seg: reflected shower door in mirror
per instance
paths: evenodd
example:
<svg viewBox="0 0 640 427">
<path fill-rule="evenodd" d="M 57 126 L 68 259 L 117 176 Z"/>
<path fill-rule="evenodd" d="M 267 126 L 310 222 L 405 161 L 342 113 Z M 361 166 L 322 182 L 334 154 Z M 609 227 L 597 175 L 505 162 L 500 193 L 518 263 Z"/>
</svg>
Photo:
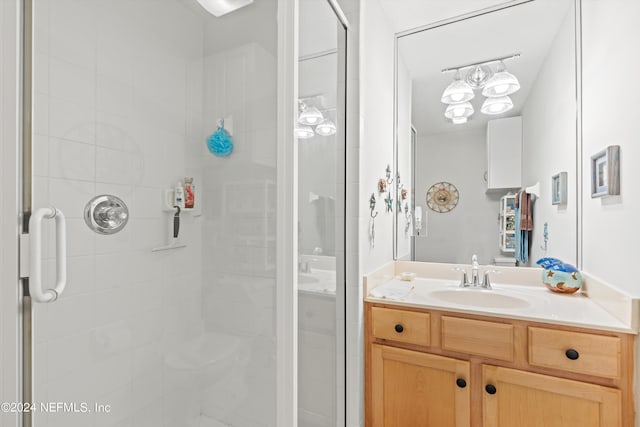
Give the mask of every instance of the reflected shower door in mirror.
<svg viewBox="0 0 640 427">
<path fill-rule="evenodd" d="M 346 33 L 327 0 L 300 0 L 298 121 L 295 129 L 298 158 L 298 424 L 302 427 L 330 427 L 344 424 L 345 403 L 344 394 L 344 303 L 345 299 L 344 272 L 345 129 Z"/>
<path fill-rule="evenodd" d="M 577 230 L 578 214 L 576 169 L 579 143 L 577 130 L 578 98 L 576 55 L 576 5 L 574 0 L 534 0 L 482 11 L 397 35 L 396 94 L 396 171 L 410 185 L 408 209 L 396 209 L 395 236 L 396 259 L 469 264 L 473 253 L 484 264 L 530 266 L 547 254 L 571 263 L 577 262 Z M 566 171 L 568 179 L 566 204 L 552 204 L 552 176 Z M 412 145 L 412 128 L 418 134 Z M 403 198 L 399 187 L 397 200 Z M 517 199 L 519 208 L 513 209 Z"/>
</svg>

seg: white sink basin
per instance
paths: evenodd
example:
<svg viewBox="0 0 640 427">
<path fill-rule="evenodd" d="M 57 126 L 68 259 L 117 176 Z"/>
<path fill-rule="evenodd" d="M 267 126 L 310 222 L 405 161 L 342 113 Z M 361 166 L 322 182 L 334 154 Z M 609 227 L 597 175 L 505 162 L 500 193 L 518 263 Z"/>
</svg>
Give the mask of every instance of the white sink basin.
<svg viewBox="0 0 640 427">
<path fill-rule="evenodd" d="M 475 307 L 500 308 L 522 308 L 529 307 L 529 303 L 524 299 L 514 296 L 502 294 L 492 290 L 483 290 L 475 289 L 462 288 L 458 289 L 437 290 L 429 293 L 430 297 L 436 298 L 442 301 L 466 306 Z"/>
</svg>

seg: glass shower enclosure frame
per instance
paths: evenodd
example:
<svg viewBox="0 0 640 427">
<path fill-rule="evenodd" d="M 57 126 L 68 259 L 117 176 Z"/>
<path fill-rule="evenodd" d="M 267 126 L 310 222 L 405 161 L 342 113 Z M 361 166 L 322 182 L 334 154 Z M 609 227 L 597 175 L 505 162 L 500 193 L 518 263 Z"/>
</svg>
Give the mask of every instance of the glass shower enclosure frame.
<svg viewBox="0 0 640 427">
<path fill-rule="evenodd" d="M 258 176 L 258 184 L 246 182 L 246 180 L 239 182 L 232 182 L 227 185 L 221 185 L 221 188 L 216 188 L 209 196 L 205 190 L 209 181 L 215 181 L 219 176 L 215 175 L 211 176 L 197 175 L 197 181 L 202 185 L 197 189 L 201 192 L 195 194 L 201 198 L 200 201 L 211 200 L 207 198 L 222 195 L 223 198 L 230 194 L 249 194 L 249 197 L 255 194 L 262 195 L 264 204 L 255 205 L 257 209 L 267 213 L 266 216 L 262 214 L 257 214 L 258 218 L 256 218 L 256 212 L 241 211 L 248 207 L 241 204 L 234 204 L 234 200 L 230 199 L 223 200 L 222 207 L 207 205 L 206 202 L 202 208 L 205 212 L 199 217 L 207 217 L 210 213 L 218 222 L 211 225 L 218 234 L 214 233 L 214 237 L 218 239 L 218 244 L 229 236 L 220 231 L 227 225 L 235 225 L 237 228 L 233 229 L 236 234 L 238 229 L 247 226 L 253 227 L 257 224 L 266 227 L 267 233 L 273 232 L 275 237 L 272 248 L 266 250 L 275 257 L 269 259 L 270 254 L 265 258 L 265 262 L 259 264 L 263 269 L 257 274 L 250 274 L 244 271 L 245 274 L 251 277 L 251 283 L 244 283 L 244 288 L 240 296 L 236 295 L 237 287 L 233 288 L 237 283 L 237 276 L 229 277 L 229 272 L 225 271 L 225 276 L 214 284 L 220 286 L 224 292 L 232 293 L 227 301 L 237 298 L 241 298 L 244 303 L 248 299 L 254 302 L 250 297 L 255 297 L 261 305 L 265 303 L 259 291 L 264 291 L 266 287 L 260 285 L 265 283 L 255 279 L 263 279 L 272 283 L 281 284 L 270 286 L 266 284 L 268 297 L 273 302 L 273 306 L 263 305 L 262 312 L 272 310 L 268 323 L 274 329 L 268 334 L 262 334 L 255 329 L 260 322 L 257 321 L 250 325 L 234 325 L 236 333 L 243 338 L 249 337 L 254 338 L 249 345 L 245 342 L 230 340 L 224 342 L 227 348 L 233 348 L 234 352 L 233 356 L 234 363 L 246 361 L 245 357 L 247 353 L 255 352 L 265 348 L 271 349 L 270 352 L 263 354 L 267 357 L 249 359 L 250 362 L 257 362 L 251 367 L 243 372 L 255 377 L 264 374 L 264 371 L 272 371 L 272 387 L 269 388 L 268 393 L 265 389 L 264 393 L 273 396 L 272 400 L 267 399 L 269 403 L 270 407 L 267 411 L 276 423 L 271 425 L 295 425 L 297 417 L 295 392 L 297 387 L 296 360 L 295 352 L 297 351 L 296 326 L 296 310 L 297 298 L 294 287 L 284 286 L 284 283 L 296 283 L 297 269 L 294 250 L 296 246 L 295 242 L 297 238 L 296 220 L 297 216 L 295 207 L 296 203 L 295 185 L 290 179 L 293 175 L 295 169 L 294 160 L 293 137 L 290 130 L 294 127 L 297 105 L 297 88 L 292 84 L 296 80 L 291 78 L 297 71 L 297 55 L 294 50 L 295 46 L 295 35 L 297 30 L 295 25 L 296 19 L 294 15 L 297 11 L 297 1 L 291 0 L 273 0 L 278 5 L 277 10 L 273 15 L 274 19 L 277 15 L 278 28 L 277 26 L 277 34 L 272 38 L 273 46 L 277 52 L 276 56 L 271 52 L 262 50 L 258 47 L 249 47 L 244 50 L 238 51 L 221 53 L 212 47 L 211 54 L 213 58 L 209 58 L 211 66 L 214 67 L 221 63 L 219 61 L 227 60 L 235 55 L 241 55 L 244 66 L 251 66 L 268 64 L 268 77 L 275 87 L 275 83 L 278 83 L 277 93 L 275 89 L 267 96 L 274 101 L 277 99 L 277 108 L 273 108 L 274 114 L 273 120 L 274 126 L 273 137 L 273 146 L 274 150 L 265 157 L 264 152 L 260 152 L 258 148 L 251 150 L 249 164 L 255 166 L 257 163 L 261 169 Z M 40 327 L 36 327 L 35 330 L 41 329 L 46 329 L 46 333 L 56 333 L 53 328 L 43 327 L 43 325 L 48 325 L 49 320 L 55 319 L 55 315 L 49 313 L 43 318 L 36 312 L 40 309 L 39 305 L 33 306 L 28 292 L 29 284 L 29 268 L 24 266 L 24 261 L 23 265 L 20 284 L 20 293 L 24 294 L 20 302 L 21 324 L 16 323 L 16 332 L 21 332 L 22 336 L 21 342 L 23 343 L 22 349 L 18 349 L 17 354 L 21 355 L 21 365 L 19 371 L 22 371 L 22 381 L 23 385 L 20 392 L 22 396 L 15 396 L 23 402 L 36 402 L 40 399 L 46 402 L 55 401 L 62 399 L 71 398 L 70 395 L 63 396 L 48 391 L 44 394 L 37 387 L 40 385 L 37 378 L 44 374 L 49 375 L 55 380 L 60 379 L 55 377 L 58 374 L 51 369 L 52 360 L 59 362 L 68 363 L 60 368 L 67 373 L 77 368 L 76 362 L 83 360 L 83 357 L 93 357 L 91 369 L 100 368 L 104 368 L 106 375 L 99 379 L 107 383 L 112 380 L 116 381 L 115 376 L 111 375 L 113 373 L 122 373 L 121 367 L 124 366 L 128 369 L 136 369 L 136 365 L 144 364 L 148 361 L 147 356 L 152 355 L 158 356 L 158 353 L 153 353 L 157 348 L 150 352 L 150 348 L 141 349 L 137 355 L 135 352 L 129 353 L 119 361 L 125 360 L 124 365 L 117 363 L 113 365 L 108 365 L 124 351 L 126 353 L 133 347 L 136 340 L 136 335 L 127 330 L 128 324 L 120 319 L 113 319 L 109 318 L 109 313 L 99 312 L 100 308 L 107 304 L 103 299 L 101 303 L 94 303 L 89 309 L 85 309 L 85 311 L 75 312 L 80 317 L 64 320 L 67 322 L 61 326 L 74 328 L 82 323 L 84 319 L 83 315 L 91 318 L 102 315 L 107 316 L 102 319 L 104 324 L 99 326 L 93 325 L 91 331 L 84 331 L 80 329 L 74 329 L 73 332 L 80 336 L 87 332 L 94 335 L 88 335 L 87 348 L 75 347 L 69 344 L 77 344 L 77 342 L 69 341 L 64 341 L 65 337 L 59 336 L 54 337 L 57 341 L 54 346 L 42 344 L 33 346 L 30 344 L 38 337 L 33 334 L 34 324 L 42 323 Z M 20 220 L 19 235 L 27 235 L 29 231 L 29 222 L 33 208 L 39 208 L 40 202 L 49 200 L 36 194 L 40 189 L 38 181 L 42 181 L 44 173 L 36 173 L 32 166 L 39 167 L 43 164 L 38 156 L 39 145 L 38 136 L 44 133 L 34 127 L 38 125 L 38 114 L 42 112 L 37 110 L 37 105 L 42 99 L 41 92 L 39 95 L 38 91 L 42 92 L 42 87 L 38 88 L 38 82 L 32 81 L 32 76 L 37 79 L 36 72 L 33 62 L 35 62 L 38 68 L 38 63 L 42 64 L 43 56 L 49 56 L 44 52 L 37 52 L 33 45 L 36 41 L 37 35 L 36 36 L 37 28 L 34 28 L 32 18 L 35 12 L 33 9 L 34 0 L 15 0 L 16 11 L 22 18 L 21 28 L 22 36 L 22 55 L 21 68 L 22 78 L 20 82 L 21 86 L 21 118 L 22 128 L 20 131 L 23 144 L 17 145 L 21 151 L 21 158 L 22 192 L 17 199 L 19 199 L 21 204 L 20 209 L 22 212 Z M 175 356 L 170 351 L 171 345 L 178 341 L 173 342 L 169 341 L 164 343 L 162 350 L 160 359 L 156 358 L 159 363 L 164 364 L 162 374 L 163 378 L 167 378 L 167 381 L 178 381 L 174 384 L 184 384 L 189 382 L 191 378 L 196 378 L 200 376 L 202 372 L 195 377 L 188 372 L 185 376 L 184 364 L 186 359 L 184 357 L 172 358 L 168 356 Z M 79 150 L 74 153 L 78 154 L 89 146 L 93 145 L 95 150 L 106 148 L 115 148 L 102 145 L 81 140 L 82 136 L 66 134 L 62 135 L 47 135 L 56 140 L 56 150 L 62 150 L 69 149 L 72 145 Z M 49 175 L 45 177 L 50 181 L 47 186 L 49 192 L 54 189 L 57 194 L 65 194 L 64 188 L 54 188 L 59 182 L 55 184 L 50 183 L 56 180 L 61 181 L 67 180 L 73 182 L 72 187 L 82 181 L 90 181 L 90 179 L 86 179 L 73 173 L 83 173 L 75 169 L 75 165 L 63 164 L 62 167 L 71 170 L 71 174 L 65 175 L 64 170 L 58 177 L 49 169 Z M 44 231 L 46 241 L 43 245 L 43 271 L 46 273 L 55 273 L 55 236 L 54 231 Z M 92 273 L 91 278 L 93 279 L 92 286 L 106 286 L 106 289 L 100 289 L 100 297 L 112 297 L 111 302 L 123 303 L 120 297 L 128 298 L 128 292 L 123 289 L 109 289 L 109 285 L 108 281 L 100 280 L 99 275 L 105 272 L 104 268 L 102 271 Z M 73 425 L 73 423 L 67 423 L 68 419 L 65 421 L 57 421 L 50 419 L 42 423 L 33 423 L 32 415 L 39 415 L 33 412 L 22 412 L 24 413 L 15 415 L 16 425 L 28 426 L 35 425 L 46 426 L 53 426 L 57 423 L 63 422 L 63 425 Z M 54 296 L 60 300 L 43 306 L 46 306 L 48 311 L 55 311 L 55 304 L 63 303 L 67 303 L 65 310 L 68 313 L 74 312 L 72 306 L 68 305 L 70 300 L 72 299 L 69 295 L 76 297 L 83 294 L 84 291 L 73 287 L 68 287 L 67 291 L 71 290 L 70 294 L 64 296 L 60 295 Z M 104 192 L 108 193 L 118 189 L 123 190 L 120 186 L 126 186 L 127 182 L 100 182 L 94 181 L 93 191 L 83 192 L 83 197 L 88 195 L 88 193 L 95 194 Z M 184 238 L 195 238 L 196 233 L 190 232 L 189 228 L 194 226 L 199 220 L 195 211 L 183 213 L 181 228 Z M 95 240 L 102 236 L 92 236 L 92 248 L 97 246 L 102 248 L 95 255 L 100 256 L 104 255 L 117 257 L 118 252 L 123 250 L 123 246 L 116 243 L 111 247 Z M 188 295 L 198 288 L 189 288 L 188 291 L 183 293 L 181 288 L 171 289 L 172 284 L 168 284 L 163 297 L 166 301 L 177 302 L 184 294 Z M 171 206 L 166 211 L 164 210 L 151 228 L 155 228 L 151 234 L 158 230 L 166 231 L 169 228 L 166 223 L 170 222 L 169 213 Z M 60 72 L 60 67 L 67 66 L 67 70 L 70 62 L 73 67 L 73 61 L 68 61 L 67 58 L 53 58 L 53 61 L 47 63 L 47 68 L 49 73 L 54 72 L 54 68 L 59 67 L 56 72 Z M 135 222 L 136 210 L 139 212 L 145 208 L 146 203 L 138 204 L 137 209 L 134 209 L 136 204 L 135 199 L 143 193 L 135 193 L 135 197 L 124 197 L 123 200 L 129 201 L 134 200 L 131 210 L 131 222 L 129 224 L 132 228 L 135 227 Z M 153 290 L 154 282 L 162 279 L 156 276 L 146 284 L 140 283 L 135 284 L 135 286 L 141 285 L 135 291 L 147 295 Z M 67 225 L 72 227 L 84 227 L 84 225 L 80 220 L 78 212 L 71 214 L 67 214 Z M 201 110 L 196 110 L 196 113 L 218 113 L 220 106 L 214 103 L 211 105 L 205 104 Z M 186 136 L 186 139 L 193 137 L 194 139 L 203 137 L 216 128 L 206 128 L 206 130 L 204 125 L 200 131 Z M 197 346 L 198 351 L 202 351 L 206 354 L 207 345 L 212 342 L 193 340 L 188 344 Z M 233 121 L 236 128 L 237 141 L 243 141 L 241 120 L 237 120 L 238 115 Z M 249 219 L 239 224 L 228 223 L 224 221 L 230 216 L 236 217 L 246 215 Z M 335 1 L 329 0 L 330 4 L 341 20 L 343 26 L 347 26 L 344 16 L 340 11 L 339 7 Z M 76 265 L 69 269 L 69 278 L 77 277 L 82 271 L 82 266 Z M 96 417 L 92 420 L 97 425 L 115 425 L 118 423 L 107 421 L 103 418 Z M 46 348 L 46 356 L 47 361 L 41 360 L 33 366 L 34 361 L 34 357 L 38 358 L 37 353 Z M 241 385 L 232 382 L 228 384 L 232 391 L 236 391 L 240 396 L 244 391 Z M 174 186 L 174 182 L 175 178 L 167 178 L 159 187 L 170 189 Z M 111 386 L 116 387 L 131 387 L 133 392 L 136 386 L 135 384 L 129 385 L 128 380 L 123 380 L 121 384 L 112 383 Z M 21 246 L 21 250 L 24 256 L 26 253 L 27 239 L 23 237 L 20 241 L 20 243 L 16 242 L 16 247 Z M 123 418 L 119 420 L 124 426 L 128 422 L 136 422 L 135 417 L 129 417 L 123 414 Z M 65 361 L 61 357 L 59 351 L 63 350 L 67 346 L 67 350 L 72 357 Z M 147 194 L 148 199 L 141 199 L 145 202 L 152 201 L 151 205 L 154 205 L 158 199 L 157 194 L 153 195 Z M 94 256 L 78 253 L 75 249 L 71 249 L 70 258 L 86 256 Z M 115 263 L 110 265 L 107 271 L 117 272 L 118 260 L 114 259 Z M 207 83 L 209 88 L 219 88 L 220 81 L 211 81 Z M 63 99 L 61 104 L 56 105 L 56 109 L 65 103 L 73 105 L 74 99 Z M 135 313 L 139 307 L 134 304 L 128 307 L 129 313 Z M 187 256 L 187 260 L 182 259 L 176 260 L 174 266 L 180 266 L 182 262 L 190 262 Z M 216 340 L 230 338 L 226 336 L 215 335 L 213 342 L 220 342 Z M 176 173 L 176 177 L 180 178 L 184 175 L 193 173 L 191 171 Z M 184 331 L 190 331 L 193 325 L 185 322 L 184 327 Z M 181 331 L 173 331 L 172 338 L 177 340 Z M 107 127 L 102 131 L 107 132 L 117 132 L 117 129 Z M 100 264 L 94 259 L 89 262 L 94 268 Z M 42 280 L 45 287 L 49 285 L 51 280 L 46 278 Z M 112 406 L 107 402 L 102 402 L 100 408 L 104 409 L 108 406 Z M 224 71 L 228 76 L 233 68 L 233 64 Z M 148 241 L 148 245 L 143 248 L 145 251 L 155 245 Z M 145 264 L 146 267 L 152 269 L 160 264 L 154 264 Z M 260 82 L 254 81 L 255 88 L 263 88 Z M 84 95 L 79 91 L 70 95 L 82 97 Z M 205 247 L 206 243 L 199 240 L 196 245 Z M 162 425 L 157 423 L 161 418 L 156 417 L 156 424 L 151 421 L 145 421 L 156 425 Z M 215 325 L 215 320 L 220 321 L 219 317 L 218 319 L 208 319 L 211 324 Z M 196 303 L 195 299 L 187 303 L 194 307 L 200 306 L 191 304 Z M 269 170 L 269 165 L 273 165 L 278 164 L 277 171 L 273 167 Z M 193 278 L 184 278 L 185 282 L 180 282 L 180 286 Z M 47 119 L 51 124 L 55 118 L 48 116 Z M 258 134 L 255 140 L 259 140 L 265 134 Z M 56 154 L 51 151 L 48 155 L 51 159 Z M 272 211 L 273 216 L 269 216 L 271 211 L 278 208 L 278 214 Z M 133 236 L 130 241 L 135 241 L 140 236 Z M 211 401 L 215 402 L 216 396 L 210 396 Z M 91 354 L 92 350 L 94 353 L 102 351 L 100 355 Z M 178 371 L 177 379 L 171 376 Z M 170 397 L 165 397 L 165 403 L 170 401 Z M 130 175 L 127 177 L 136 179 L 136 175 Z M 221 305 L 214 305 L 215 308 L 222 309 Z M 106 96 L 110 94 L 108 90 L 102 95 Z M 52 164 L 50 160 L 47 165 L 51 169 Z M 250 239 L 252 236 L 243 236 L 244 239 Z M 181 320 L 174 317 L 172 320 L 178 322 Z M 247 135 L 255 130 L 248 129 Z M 75 201 L 68 206 L 78 205 Z M 148 212 L 142 215 L 154 216 Z M 81 238 L 76 238 L 75 243 L 83 239 Z M 243 422 L 249 423 L 252 421 L 244 419 Z M 158 193 L 157 188 L 150 192 Z M 197 151 L 194 156 L 198 156 L 201 154 Z M 148 374 L 147 380 L 154 375 Z M 45 91 L 51 90 L 53 87 L 48 87 Z M 271 421 L 266 421 L 265 425 L 269 425 Z M 71 238 L 70 245 L 75 244 Z M 99 412 L 97 406 L 92 408 Z M 16 38 L 19 39 L 18 33 L 16 30 Z M 113 143 L 113 139 L 105 144 Z M 80 184 L 76 189 L 80 188 L 84 184 Z M 203 299 L 206 299 L 207 295 L 203 294 Z M 63 3 L 73 3 L 70 0 Z M 66 149 L 60 148 L 66 144 Z M 134 166 L 128 171 L 135 170 Z M 83 82 L 77 81 L 75 83 L 81 84 Z M 218 375 L 214 371 L 211 375 Z M 275 396 L 273 392 L 274 387 L 276 391 Z M 274 175 L 265 177 L 270 173 Z M 146 187 L 154 187 L 151 185 L 146 185 Z M 204 59 L 205 67 L 207 58 Z M 192 78 L 193 74 L 186 77 Z M 20 77 L 16 76 L 16 82 Z M 116 135 L 116 139 L 122 135 Z M 231 390 L 228 386 L 225 390 Z M 255 250 L 254 254 L 260 252 Z M 259 399 L 252 399 L 255 401 L 261 400 Z M 255 129 L 256 133 L 260 129 Z M 265 168 L 270 171 L 265 172 Z M 94 174 L 99 172 L 94 170 Z M 36 388 L 32 388 L 35 383 Z M 130 285 L 126 284 L 123 288 Z M 55 374 L 50 375 L 51 371 Z M 213 34 L 216 31 L 211 30 Z M 240 155 L 240 149 L 237 154 Z M 266 241 L 271 240 L 268 237 Z M 189 411 L 194 408 L 188 408 Z M 253 410 L 256 408 L 247 408 Z M 77 159 L 81 160 L 82 156 Z M 60 78 L 59 74 L 56 78 Z M 112 291 L 111 295 L 107 295 Z M 207 304 L 206 300 L 203 304 Z M 42 367 L 46 365 L 46 369 Z M 170 365 L 170 369 L 166 368 Z M 127 196 L 126 190 L 124 193 Z M 91 99 L 92 102 L 96 100 Z M 161 198 L 165 196 L 158 196 Z M 169 362 L 176 362 L 172 364 Z"/>
</svg>

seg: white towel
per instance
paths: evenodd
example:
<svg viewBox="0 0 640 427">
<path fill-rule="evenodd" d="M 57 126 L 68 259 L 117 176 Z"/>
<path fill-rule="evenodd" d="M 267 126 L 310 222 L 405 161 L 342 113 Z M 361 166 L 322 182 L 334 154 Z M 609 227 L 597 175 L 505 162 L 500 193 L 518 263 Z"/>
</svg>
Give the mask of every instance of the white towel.
<svg viewBox="0 0 640 427">
<path fill-rule="evenodd" d="M 379 286 L 373 289 L 370 293 L 370 297 L 399 300 L 406 298 L 414 287 L 411 283 L 398 283 L 397 280 L 389 283 Z"/>
</svg>

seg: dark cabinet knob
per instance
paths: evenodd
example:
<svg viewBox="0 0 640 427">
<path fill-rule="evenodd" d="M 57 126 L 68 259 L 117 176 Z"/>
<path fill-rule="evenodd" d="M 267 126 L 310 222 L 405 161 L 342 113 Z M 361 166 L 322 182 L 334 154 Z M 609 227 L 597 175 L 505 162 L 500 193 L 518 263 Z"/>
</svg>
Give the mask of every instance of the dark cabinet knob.
<svg viewBox="0 0 640 427">
<path fill-rule="evenodd" d="M 494 394 L 498 391 L 497 390 L 495 386 L 491 384 L 487 384 L 485 387 L 485 391 L 489 394 L 493 395 Z"/>
<path fill-rule="evenodd" d="M 565 353 L 566 357 L 571 360 L 577 360 L 579 357 L 579 352 L 574 349 L 568 349 Z"/>
<path fill-rule="evenodd" d="M 398 333 L 402 333 L 404 329 L 404 327 L 400 324 L 396 324 L 394 330 Z"/>
<path fill-rule="evenodd" d="M 466 380 L 462 378 L 458 378 L 456 381 L 456 385 L 460 388 L 465 388 L 467 384 Z"/>
</svg>

